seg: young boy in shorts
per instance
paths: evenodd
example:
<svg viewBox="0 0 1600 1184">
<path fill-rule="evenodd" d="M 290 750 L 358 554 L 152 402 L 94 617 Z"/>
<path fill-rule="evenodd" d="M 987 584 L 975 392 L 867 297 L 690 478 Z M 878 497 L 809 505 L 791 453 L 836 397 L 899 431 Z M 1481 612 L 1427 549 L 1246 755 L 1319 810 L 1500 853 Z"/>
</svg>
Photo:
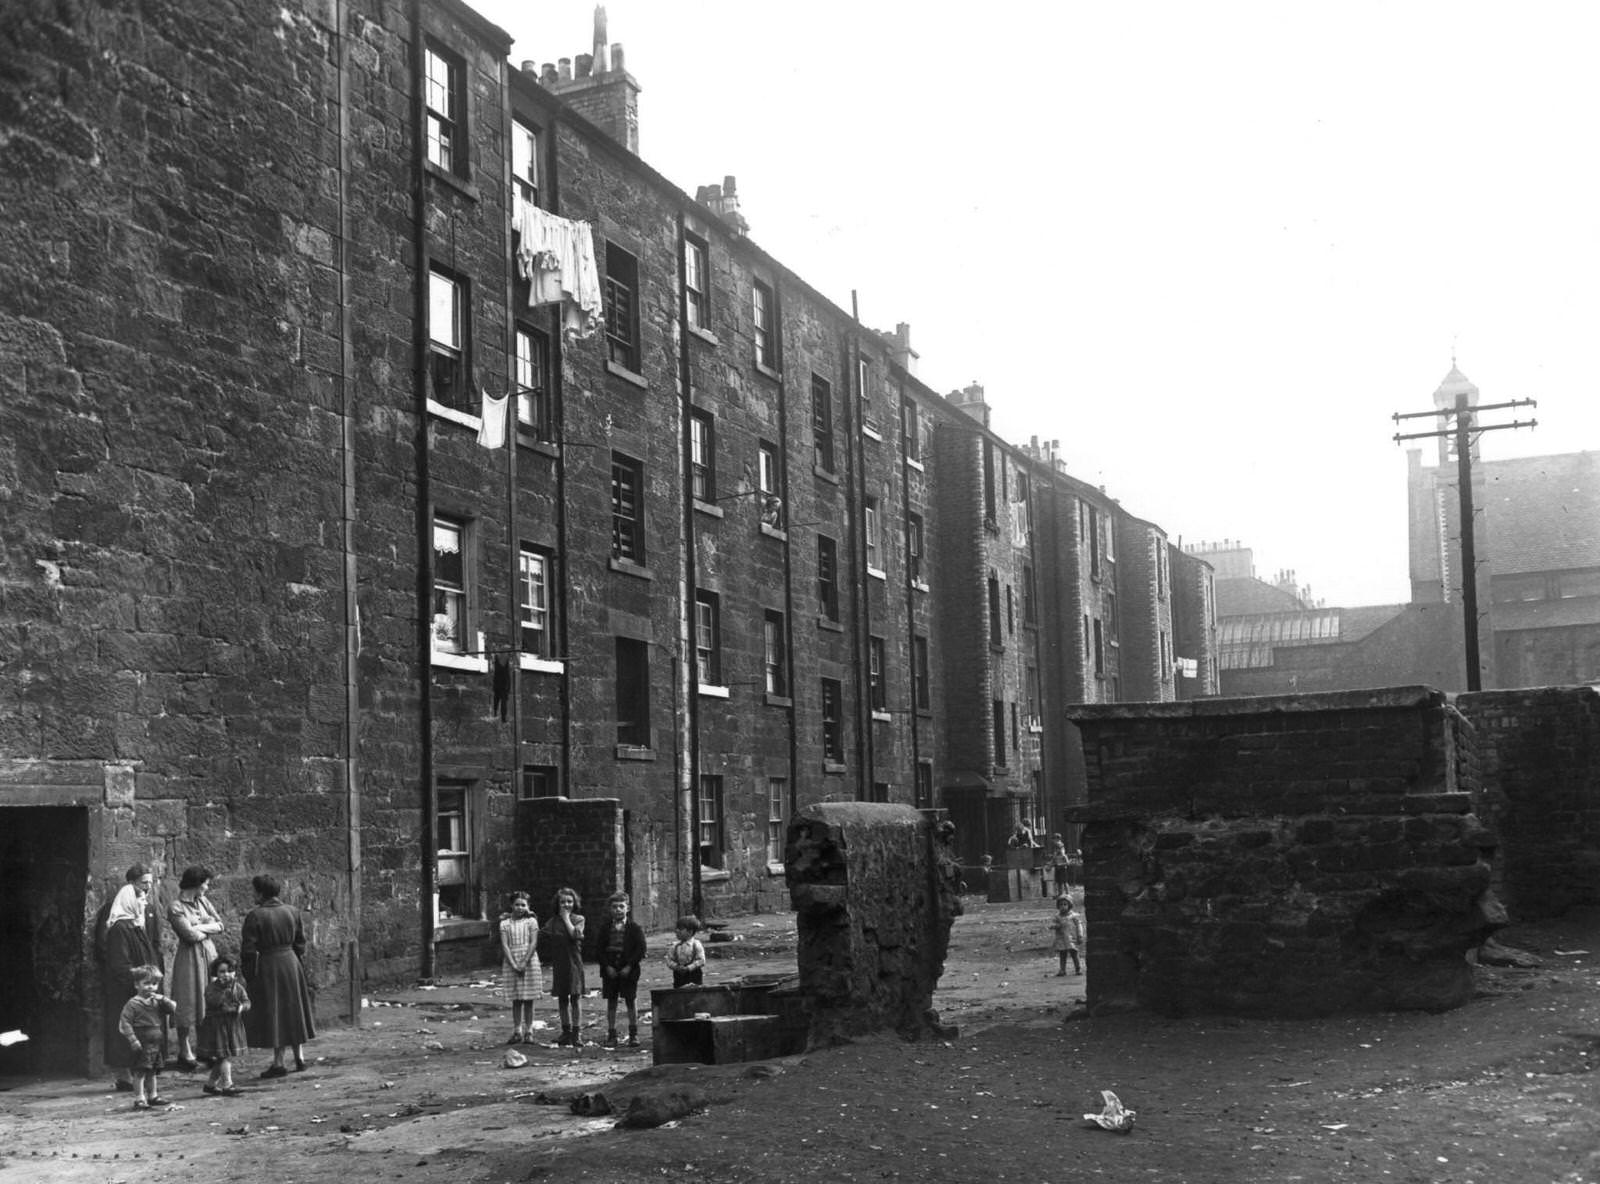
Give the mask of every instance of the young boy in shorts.
<svg viewBox="0 0 1600 1184">
<path fill-rule="evenodd" d="M 602 978 L 602 993 L 607 1005 L 608 1034 L 604 1046 L 615 1048 L 619 1044 L 616 1021 L 619 999 L 626 1003 L 628 1022 L 627 1047 L 638 1048 L 636 999 L 641 966 L 646 953 L 646 940 L 642 928 L 629 917 L 630 901 L 627 893 L 617 892 L 610 897 L 608 914 L 597 931 L 595 948 Z"/>
</svg>

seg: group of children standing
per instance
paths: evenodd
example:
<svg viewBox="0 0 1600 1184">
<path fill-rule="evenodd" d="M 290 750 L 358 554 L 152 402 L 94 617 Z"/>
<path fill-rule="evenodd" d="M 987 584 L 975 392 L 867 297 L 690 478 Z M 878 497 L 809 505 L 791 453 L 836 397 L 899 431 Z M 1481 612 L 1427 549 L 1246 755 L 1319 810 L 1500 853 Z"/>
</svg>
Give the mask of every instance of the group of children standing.
<svg viewBox="0 0 1600 1184">
<path fill-rule="evenodd" d="M 532 912 L 527 892 L 514 892 L 499 927 L 502 962 L 501 987 L 513 1008 L 513 1030 L 507 1044 L 532 1043 L 533 1009 L 541 978 L 540 945 L 551 972 L 550 994 L 556 998 L 561 1025 L 560 1047 L 582 1047 L 581 1001 L 587 987 L 582 953 L 586 925 L 578 892 L 563 886 L 553 898 L 553 916 L 541 927 Z M 619 891 L 608 898 L 608 912 L 597 930 L 594 947 L 601 976 L 601 992 L 607 1006 L 607 1047 L 619 1047 L 617 1016 L 619 1004 L 625 1004 L 628 1024 L 627 1047 L 638 1048 L 637 989 L 648 944 L 641 926 L 630 918 L 630 898 Z M 703 945 L 695 936 L 702 926 L 697 916 L 681 916 L 675 927 L 676 939 L 666 955 L 675 987 L 701 984 L 706 959 Z"/>
<path fill-rule="evenodd" d="M 123 1007 L 117 1029 L 129 1042 L 134 1055 L 132 1074 L 135 1110 L 167 1107 L 171 1103 L 160 1094 L 159 1079 L 165 1059 L 165 1019 L 178 1011 L 177 1001 L 160 993 L 164 978 L 161 968 L 146 964 L 132 970 L 136 993 Z M 241 1094 L 232 1079 L 232 1060 L 248 1046 L 242 1016 L 250 1007 L 248 992 L 239 978 L 233 958 L 223 955 L 211 961 L 197 1051 L 198 1058 L 209 1062 L 210 1069 L 204 1093 L 235 1098 Z"/>
</svg>

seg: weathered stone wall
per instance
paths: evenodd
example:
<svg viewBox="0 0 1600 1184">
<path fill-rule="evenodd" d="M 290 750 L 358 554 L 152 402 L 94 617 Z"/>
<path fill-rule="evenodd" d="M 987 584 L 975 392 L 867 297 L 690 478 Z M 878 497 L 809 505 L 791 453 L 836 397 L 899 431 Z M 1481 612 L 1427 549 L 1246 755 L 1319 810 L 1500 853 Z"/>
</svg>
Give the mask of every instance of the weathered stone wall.
<svg viewBox="0 0 1600 1184">
<path fill-rule="evenodd" d="M 207 864 L 234 943 L 252 872 L 275 872 L 311 927 L 308 968 L 319 989 L 341 976 L 351 931 L 343 754 L 343 624 L 339 516 L 340 389 L 326 328 L 334 221 L 335 109 L 308 80 L 327 77 L 330 31 L 317 16 L 245 4 L 8 5 L 0 80 L 0 541 L 0 759 L 114 768 L 127 793 L 91 807 L 90 832 L 106 836 L 85 910 L 120 885 L 130 852 L 151 864 L 169 899 L 184 864 Z M 323 989 L 319 1006 L 343 1002 Z"/>
<path fill-rule="evenodd" d="M 932 996 L 943 969 L 951 924 L 961 910 L 956 885 L 959 873 L 934 814 L 899 805 L 868 803 L 823 803 L 808 807 L 789 829 L 786 857 L 787 878 L 797 919 L 800 986 L 811 1009 L 810 1044 L 816 1046 L 887 1028 L 912 1036 L 930 1029 Z"/>
<path fill-rule="evenodd" d="M 1088 805 L 1083 808 L 1090 1008 L 1137 1007 L 1173 1014 L 1213 1011 L 1271 1015 L 1312 1015 L 1364 1009 L 1453 1007 L 1471 997 L 1471 972 L 1464 955 L 1505 920 L 1489 886 L 1494 840 L 1475 814 L 1473 732 L 1438 692 L 1423 687 L 1312 696 L 1076 708 L 1088 769 Z"/>
<path fill-rule="evenodd" d="M 1521 919 L 1558 915 L 1571 906 L 1600 904 L 1600 692 L 1588 686 L 1469 693 L 1456 696 L 1455 706 L 1475 728 L 1485 790 L 1484 814 L 1500 838 L 1497 885 L 1513 915 Z"/>
</svg>

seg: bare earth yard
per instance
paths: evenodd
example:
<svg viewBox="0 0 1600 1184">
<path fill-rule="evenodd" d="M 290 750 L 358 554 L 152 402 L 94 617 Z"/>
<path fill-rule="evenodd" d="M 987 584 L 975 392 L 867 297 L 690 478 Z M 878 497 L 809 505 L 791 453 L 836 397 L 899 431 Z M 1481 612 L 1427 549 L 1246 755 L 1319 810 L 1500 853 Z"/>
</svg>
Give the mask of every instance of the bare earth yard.
<svg viewBox="0 0 1600 1184">
<path fill-rule="evenodd" d="M 1045 901 L 992 905 L 968 898 L 935 1003 L 958 1037 L 908 1043 L 891 1036 L 757 1065 L 649 1069 L 649 1052 L 526 1048 L 527 1066 L 502 1066 L 508 1011 L 488 986 L 466 982 L 374 995 L 363 1029 L 332 1029 L 308 1047 L 312 1069 L 275 1083 L 255 1079 L 264 1059 L 241 1070 L 247 1096 L 227 1101 L 200 1094 L 201 1075 L 167 1074 L 163 1091 L 179 1105 L 163 1113 L 137 1113 L 104 1082 L 4 1080 L 0 1179 L 36 1182 L 198 1180 L 325 1184 L 338 1180 L 475 1181 L 970 1181 L 1357 1182 L 1515 1181 L 1536 1184 L 1600 1184 L 1600 911 L 1503 932 L 1502 942 L 1539 956 L 1537 969 L 1479 967 L 1479 995 L 1450 1014 L 1390 1014 L 1317 1021 L 1166 1020 L 1147 1016 L 1076 1018 L 1084 979 L 1056 977 Z M 793 966 L 793 918 L 770 915 L 729 924 L 742 940 L 714 945 L 709 983 Z M 620 1101 L 641 1090 L 675 1089 L 703 1105 L 699 1112 L 658 1129 L 618 1130 L 611 1117 L 577 1118 L 565 1102 L 586 1090 Z M 1083 1121 L 1108 1088 L 1139 1113 L 1131 1134 L 1108 1133 Z M 651 957 L 643 990 L 666 984 L 659 958 Z M 603 1036 L 603 1013 L 593 1000 L 589 1038 Z"/>
</svg>

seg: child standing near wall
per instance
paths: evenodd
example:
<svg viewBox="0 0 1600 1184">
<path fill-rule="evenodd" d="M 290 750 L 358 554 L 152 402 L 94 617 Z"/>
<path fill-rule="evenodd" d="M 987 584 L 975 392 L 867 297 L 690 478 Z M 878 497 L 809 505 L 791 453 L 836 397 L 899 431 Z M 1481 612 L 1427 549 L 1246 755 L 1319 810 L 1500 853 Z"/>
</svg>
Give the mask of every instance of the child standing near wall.
<svg viewBox="0 0 1600 1184">
<path fill-rule="evenodd" d="M 585 919 L 581 911 L 581 899 L 574 889 L 564 886 L 556 894 L 554 901 L 555 913 L 541 931 L 547 942 L 548 958 L 552 972 L 551 994 L 557 999 L 562 1032 L 557 1046 L 582 1047 L 581 999 L 586 989 L 582 953 Z"/>
<path fill-rule="evenodd" d="M 164 977 L 162 971 L 154 965 L 141 965 L 132 970 L 136 994 L 123 1005 L 117 1029 L 132 1047 L 134 1063 L 132 1069 L 136 1097 L 132 1107 L 138 1111 L 171 1104 L 159 1095 L 159 1077 L 163 1061 L 166 1017 L 176 1014 L 177 1006 L 175 1001 L 158 993 Z"/>
<path fill-rule="evenodd" d="M 232 1060 L 246 1050 L 247 1041 L 242 1014 L 250 1009 L 249 995 L 244 984 L 238 978 L 236 965 L 231 957 L 223 954 L 212 961 L 209 980 L 204 995 L 205 1013 L 200 1026 L 198 1056 L 211 1065 L 204 1093 L 236 1098 L 244 1092 L 235 1087 L 232 1075 Z"/>
<path fill-rule="evenodd" d="M 1057 898 L 1057 913 L 1052 922 L 1053 948 L 1058 953 L 1059 965 L 1058 977 L 1066 975 L 1066 963 L 1070 954 L 1075 974 L 1081 974 L 1080 949 L 1083 939 L 1082 919 L 1074 910 L 1073 903 L 1069 895 L 1064 893 Z"/>
<path fill-rule="evenodd" d="M 642 928 L 629 917 L 630 902 L 627 893 L 617 892 L 610 897 L 608 914 L 597 931 L 596 954 L 602 977 L 602 993 L 607 1005 L 607 1036 L 604 1042 L 606 1047 L 615 1048 L 618 1044 L 616 1020 L 619 998 L 626 1003 L 628 1022 L 628 1048 L 638 1048 L 636 997 L 642 962 L 646 952 L 646 940 Z"/>
<path fill-rule="evenodd" d="M 669 950 L 667 959 L 673 974 L 673 987 L 678 988 L 693 985 L 702 985 L 704 968 L 706 960 L 703 945 L 695 936 L 700 928 L 700 922 L 697 916 L 687 915 L 679 919 L 675 928 L 676 940 Z"/>
<path fill-rule="evenodd" d="M 501 986 L 512 1007 L 513 1030 L 507 1044 L 531 1042 L 535 995 L 540 985 L 540 966 L 536 950 L 538 931 L 538 921 L 531 911 L 528 893 L 519 891 L 511 894 L 509 913 L 501 919 L 499 928 L 502 957 Z"/>
</svg>

